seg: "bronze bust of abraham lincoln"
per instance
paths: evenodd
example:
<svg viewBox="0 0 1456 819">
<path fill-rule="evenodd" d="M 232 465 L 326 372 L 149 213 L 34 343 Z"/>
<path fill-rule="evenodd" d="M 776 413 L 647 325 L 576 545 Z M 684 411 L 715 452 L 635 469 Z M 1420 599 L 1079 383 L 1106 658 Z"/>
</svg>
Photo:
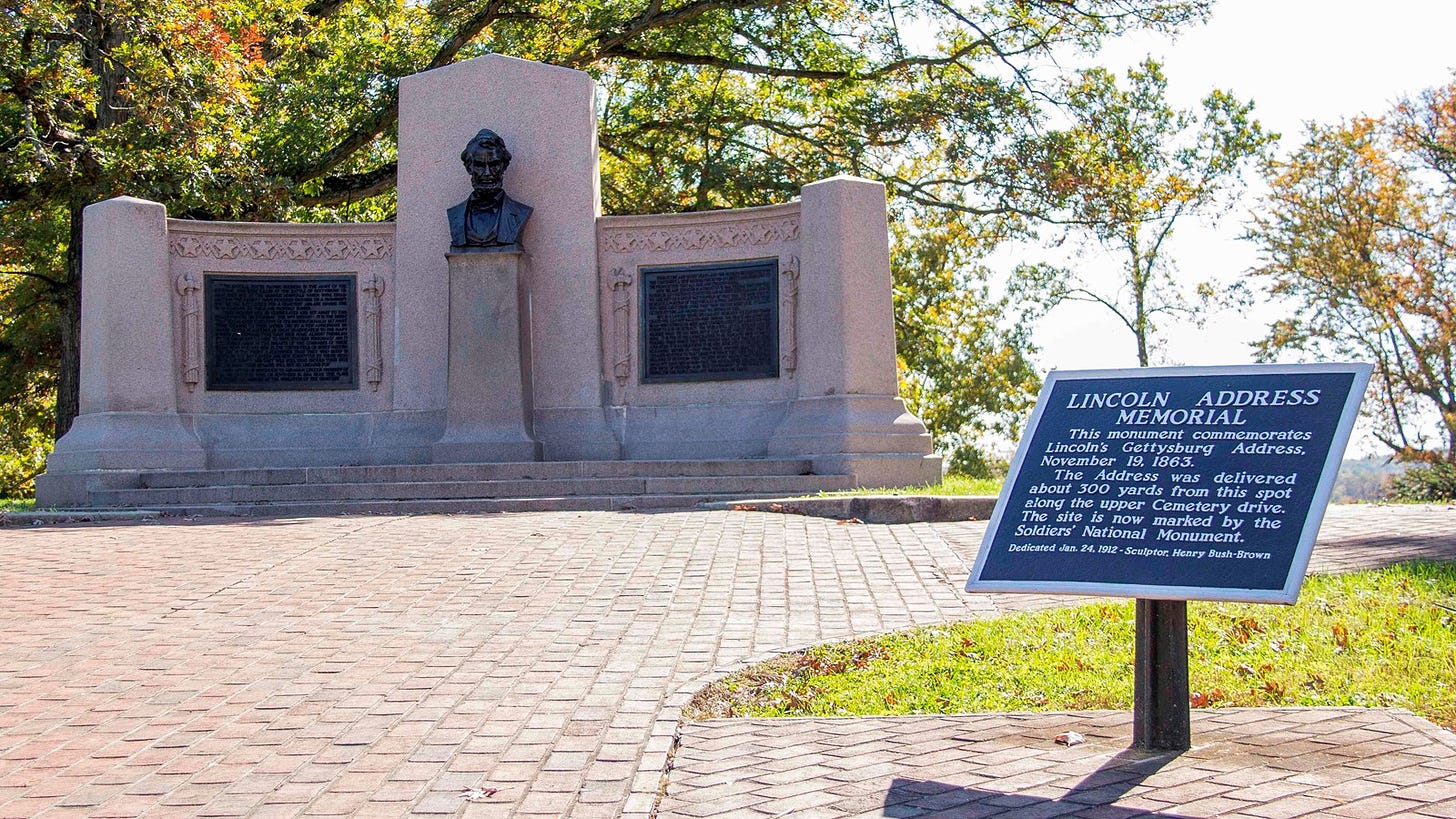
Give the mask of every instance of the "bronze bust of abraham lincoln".
<svg viewBox="0 0 1456 819">
<path fill-rule="evenodd" d="M 461 160 L 471 177 L 473 192 L 468 199 L 448 209 L 452 252 L 520 251 L 519 234 L 533 209 L 506 196 L 503 189 L 504 174 L 512 158 L 500 136 L 489 129 L 482 129 L 467 144 L 461 155 Z"/>
</svg>

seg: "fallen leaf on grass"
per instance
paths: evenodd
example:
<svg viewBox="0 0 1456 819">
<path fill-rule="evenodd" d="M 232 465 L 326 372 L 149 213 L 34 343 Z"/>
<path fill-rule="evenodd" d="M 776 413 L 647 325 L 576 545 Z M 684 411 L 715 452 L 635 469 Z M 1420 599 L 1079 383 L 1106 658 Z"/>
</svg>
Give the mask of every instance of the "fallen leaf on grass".
<svg viewBox="0 0 1456 819">
<path fill-rule="evenodd" d="M 1225 699 L 1227 695 L 1220 689 L 1216 688 L 1208 692 L 1193 692 L 1190 696 L 1190 706 L 1193 708 L 1204 708 L 1209 707 Z"/>
<path fill-rule="evenodd" d="M 1094 667 L 1078 657 L 1074 657 L 1069 660 L 1064 660 L 1058 663 L 1057 670 L 1062 672 L 1077 671 L 1086 671 L 1090 670 Z"/>
</svg>

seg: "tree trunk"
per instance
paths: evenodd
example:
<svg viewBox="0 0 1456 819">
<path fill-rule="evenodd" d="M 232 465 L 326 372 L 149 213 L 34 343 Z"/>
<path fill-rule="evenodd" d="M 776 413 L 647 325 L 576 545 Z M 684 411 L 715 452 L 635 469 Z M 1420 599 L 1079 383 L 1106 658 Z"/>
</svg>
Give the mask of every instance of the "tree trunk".
<svg viewBox="0 0 1456 819">
<path fill-rule="evenodd" d="M 1146 299 L 1151 270 L 1143 270 L 1144 262 L 1135 239 L 1131 242 L 1132 268 L 1131 282 L 1134 300 L 1134 331 L 1137 343 L 1138 367 L 1149 367 L 1148 339 L 1149 324 Z"/>
<path fill-rule="evenodd" d="M 78 184 L 69 206 L 70 234 L 66 252 L 64 282 L 55 294 L 61 344 L 61 356 L 57 376 L 57 393 L 55 417 L 55 434 L 57 439 L 66 433 L 79 413 L 80 376 L 82 351 L 80 341 L 82 260 L 83 252 L 82 229 L 83 209 L 94 200 L 90 191 L 100 175 L 100 169 L 94 159 L 89 166 L 84 165 L 82 184 Z M 97 77 L 98 87 L 94 131 L 100 133 L 126 120 L 130 115 L 123 88 L 126 80 L 125 71 L 121 64 L 110 58 L 110 54 L 125 40 L 125 34 L 112 29 L 99 2 L 82 2 L 76 7 L 75 30 L 82 33 L 82 53 L 84 64 Z"/>
<path fill-rule="evenodd" d="M 1438 403 L 1444 431 L 1445 442 L 1445 450 L 1444 457 L 1447 462 L 1456 463 L 1456 404 L 1448 403 L 1443 405 Z"/>
<path fill-rule="evenodd" d="M 80 362 L 81 269 L 82 247 L 82 202 L 73 202 L 70 207 L 70 239 L 66 252 L 65 279 L 55 298 L 61 345 L 61 355 L 57 377 L 57 395 L 55 417 L 55 436 L 57 440 L 68 431 L 79 412 Z"/>
</svg>

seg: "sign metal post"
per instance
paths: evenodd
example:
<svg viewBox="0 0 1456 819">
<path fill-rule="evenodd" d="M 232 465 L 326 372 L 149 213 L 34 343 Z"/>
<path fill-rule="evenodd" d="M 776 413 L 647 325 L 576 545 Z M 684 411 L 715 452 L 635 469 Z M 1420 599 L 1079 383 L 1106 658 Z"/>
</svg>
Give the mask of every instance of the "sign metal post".
<svg viewBox="0 0 1456 819">
<path fill-rule="evenodd" d="M 1191 744 L 1190 707 L 1188 670 L 1186 601 L 1137 599 L 1136 604 L 1133 729 L 1132 747 L 1141 750 L 1187 750 Z"/>
</svg>

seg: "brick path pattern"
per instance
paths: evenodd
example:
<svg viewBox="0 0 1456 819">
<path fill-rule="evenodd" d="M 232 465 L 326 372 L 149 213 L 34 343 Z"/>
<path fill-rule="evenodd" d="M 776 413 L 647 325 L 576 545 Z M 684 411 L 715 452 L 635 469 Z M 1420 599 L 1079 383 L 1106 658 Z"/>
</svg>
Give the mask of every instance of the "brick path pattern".
<svg viewBox="0 0 1456 819">
<path fill-rule="evenodd" d="M 938 819 L 1065 817 L 1124 819 L 1143 817 L 1245 817 L 1249 819 L 1419 817 L 1456 817 L 1456 736 L 1401 709 L 1204 709 L 1193 714 L 1194 748 L 1180 755 L 1130 752 L 1130 716 L 1124 711 L 843 719 L 717 720 L 685 726 L 660 818 L 717 817 L 820 819 L 911 817 Z M 1071 747 L 1056 744 L 1053 737 L 1072 728 L 1087 740 Z"/>
<path fill-rule="evenodd" d="M 0 817 L 403 815 L 646 817 L 654 811 L 678 730 L 678 708 L 709 679 L 779 650 L 898 628 L 1065 602 L 1031 596 L 969 596 L 960 591 L 984 524 L 856 525 L 806 517 L 727 512 L 659 514 L 571 513 L 130 523 L 0 529 Z M 1405 557 L 1453 555 L 1456 513 L 1435 506 L 1332 510 L 1315 568 L 1344 569 Z M 680 767 L 673 772 L 664 814 L 715 815 L 672 801 L 681 792 Z M 696 752 L 691 726 L 678 757 Z"/>
</svg>

